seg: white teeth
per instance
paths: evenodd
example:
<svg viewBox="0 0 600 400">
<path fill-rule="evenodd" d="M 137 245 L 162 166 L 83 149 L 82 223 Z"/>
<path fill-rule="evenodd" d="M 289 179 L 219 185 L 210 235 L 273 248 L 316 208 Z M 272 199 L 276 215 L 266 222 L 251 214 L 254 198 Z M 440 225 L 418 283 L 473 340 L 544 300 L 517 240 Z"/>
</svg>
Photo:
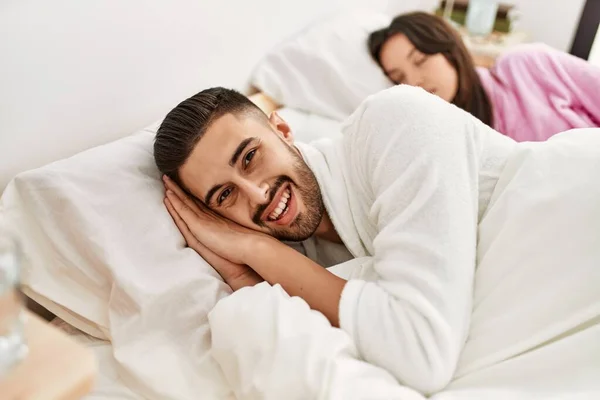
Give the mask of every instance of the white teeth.
<svg viewBox="0 0 600 400">
<path fill-rule="evenodd" d="M 281 197 L 280 202 L 275 209 L 269 216 L 269 219 L 273 220 L 277 220 L 281 215 L 284 210 L 283 215 L 284 215 L 288 212 L 287 204 L 291 195 L 290 190 L 289 188 L 284 191 L 284 192 Z"/>
<path fill-rule="evenodd" d="M 270 218 L 275 220 L 276 219 L 279 217 L 285 206 L 285 204 L 283 207 L 279 207 L 279 206 L 271 213 Z"/>
</svg>

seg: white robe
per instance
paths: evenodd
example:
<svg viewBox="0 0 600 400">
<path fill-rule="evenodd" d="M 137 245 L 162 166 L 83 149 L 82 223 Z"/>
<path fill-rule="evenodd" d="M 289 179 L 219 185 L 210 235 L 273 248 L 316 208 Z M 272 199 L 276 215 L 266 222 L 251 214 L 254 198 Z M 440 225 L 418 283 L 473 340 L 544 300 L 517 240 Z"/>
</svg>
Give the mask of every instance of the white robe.
<svg viewBox="0 0 600 400">
<path fill-rule="evenodd" d="M 600 251 L 600 234 L 600 182 L 600 131 L 570 146 L 577 156 L 571 160 L 559 150 L 570 143 L 518 144 L 494 131 L 466 113 L 417 88 L 397 87 L 368 98 L 352 115 L 345 126 L 343 139 L 298 146 L 319 182 L 327 210 L 340 237 L 355 259 L 333 267 L 332 271 L 349 279 L 342 293 L 339 312 L 341 331 L 329 328 L 319 313 L 300 308 L 301 299 L 291 299 L 267 284 L 242 290 L 221 301 L 209 317 L 213 334 L 214 355 L 240 397 L 252 398 L 252 393 L 275 399 L 278 388 L 294 388 L 295 398 L 360 398 L 360 387 L 381 387 L 381 398 L 412 398 L 441 391 L 454 377 L 456 390 L 475 387 L 485 381 L 510 391 L 516 388 L 485 376 L 486 371 L 527 356 L 522 355 L 562 336 L 572 337 L 584 325 L 587 335 L 579 345 L 572 345 L 571 357 L 556 352 L 537 357 L 551 369 L 562 357 L 571 361 L 570 367 L 590 376 L 600 371 L 600 346 L 590 348 L 588 343 L 600 342 L 597 320 L 600 309 Z M 580 212 L 564 234 L 583 239 L 545 249 L 539 228 L 540 218 L 550 221 L 543 230 L 550 231 L 566 220 L 555 214 L 573 206 Z M 553 302 L 553 289 L 565 296 L 577 290 L 576 300 L 545 303 L 558 309 L 548 311 L 540 301 Z M 567 377 L 556 389 L 568 391 L 581 382 Z M 584 343 L 599 362 L 581 360 Z M 344 369 L 339 364 L 357 358 L 368 362 Z M 524 278 L 517 291 L 510 290 L 520 285 L 506 281 L 507 276 Z M 556 262 L 571 261 L 576 265 L 558 270 Z M 535 274 L 557 274 L 550 283 Z M 547 213 L 526 221 L 537 208 Z M 232 319 L 238 332 L 243 328 L 244 336 L 232 334 Z M 557 377 L 541 374 L 535 378 L 557 381 Z M 547 204 L 542 200 L 552 194 L 558 201 Z M 516 303 L 511 294 L 529 296 Z M 525 393 L 534 390 L 527 386 L 516 386 Z M 574 189 L 586 196 L 568 196 Z M 481 381 L 470 379 L 483 370 Z M 549 284 L 536 288 L 536 279 Z M 395 378 L 402 386 L 392 383 L 389 374 Z M 531 199 L 529 208 L 519 206 Z M 529 241 L 527 231 L 537 236 Z M 521 271 L 514 266 L 523 260 Z M 541 250 L 549 254 L 540 260 Z"/>
</svg>

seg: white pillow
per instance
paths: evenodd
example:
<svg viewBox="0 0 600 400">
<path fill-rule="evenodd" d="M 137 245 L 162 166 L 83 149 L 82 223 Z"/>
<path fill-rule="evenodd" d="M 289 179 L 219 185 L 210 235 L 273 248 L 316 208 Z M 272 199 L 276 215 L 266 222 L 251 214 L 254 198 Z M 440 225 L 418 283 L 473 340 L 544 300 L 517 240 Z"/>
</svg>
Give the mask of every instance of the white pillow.
<svg viewBox="0 0 600 400">
<path fill-rule="evenodd" d="M 153 142 L 157 124 L 150 128 L 109 144 L 88 150 L 77 155 L 19 175 L 9 184 L 2 196 L 5 217 L 20 234 L 24 249 L 24 292 L 66 321 L 90 335 L 105 339 L 110 337 L 110 318 L 109 307 L 115 296 L 116 286 L 138 297 L 128 299 L 142 311 L 146 300 L 187 282 L 202 282 L 206 287 L 198 287 L 199 291 L 211 291 L 198 298 L 207 302 L 204 306 L 208 311 L 228 290 L 213 269 L 194 252 L 186 248 L 163 204 L 164 192 L 153 156 Z"/>
<path fill-rule="evenodd" d="M 83 152 L 75 156 L 19 175 L 8 186 L 0 199 L 5 218 L 21 236 L 25 252 L 24 265 L 24 293 L 62 319 L 90 335 L 103 339 L 110 338 L 109 305 L 115 281 L 125 281 L 138 274 L 141 266 L 149 272 L 172 271 L 172 265 L 177 264 L 178 280 L 199 278 L 221 280 L 211 267 L 192 251 L 183 247 L 183 242 L 162 203 L 164 192 L 153 156 L 153 140 L 159 123 L 155 123 L 141 132 L 106 145 Z M 340 122 L 288 108 L 277 110 L 290 124 L 298 141 L 307 142 L 322 138 L 340 136 Z M 145 279 L 157 289 L 167 290 L 172 280 L 158 280 L 150 273 Z M 227 293 L 226 286 L 217 284 L 208 286 L 217 291 L 205 297 L 213 301 Z"/>
<path fill-rule="evenodd" d="M 164 190 L 153 157 L 155 126 L 109 144 L 85 151 L 77 155 L 19 175 L 9 184 L 2 196 L 4 217 L 21 238 L 24 251 L 24 289 L 27 294 L 49 308 L 59 317 L 88 334 L 113 341 L 115 355 L 125 376 L 147 397 L 194 398 L 200 393 L 209 398 L 221 398 L 230 391 L 210 355 L 210 333 L 206 316 L 217 302 L 231 291 L 214 270 L 192 250 L 185 247 L 184 241 L 163 205 Z M 177 371 L 177 379 L 167 376 L 171 371 Z"/>
<path fill-rule="evenodd" d="M 253 75 L 252 84 L 281 104 L 339 120 L 345 119 L 367 97 L 392 85 L 369 54 L 367 44 L 368 35 L 373 31 L 387 26 L 390 22 L 390 17 L 363 10 L 357 10 L 329 18 L 310 27 L 295 37 L 283 43 L 267 54 L 257 67 Z"/>
</svg>

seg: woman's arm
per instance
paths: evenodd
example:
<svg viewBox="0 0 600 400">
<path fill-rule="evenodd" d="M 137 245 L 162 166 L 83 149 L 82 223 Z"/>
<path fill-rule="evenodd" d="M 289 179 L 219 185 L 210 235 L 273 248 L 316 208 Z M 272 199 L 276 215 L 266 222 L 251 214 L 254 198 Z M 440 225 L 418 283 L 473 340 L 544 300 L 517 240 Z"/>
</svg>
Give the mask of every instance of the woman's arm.
<svg viewBox="0 0 600 400">
<path fill-rule="evenodd" d="M 520 46 L 502 56 L 491 71 L 510 86 L 514 86 L 516 90 L 522 94 L 520 99 L 526 108 L 529 98 L 542 96 L 551 104 L 558 108 L 567 107 L 578 113 L 585 113 L 596 126 L 600 126 L 600 67 L 595 66 L 584 60 L 546 45 L 538 43 L 534 43 Z M 535 140 L 544 140 L 557 132 L 538 132 Z"/>
<path fill-rule="evenodd" d="M 586 111 L 588 115 L 594 122 L 596 126 L 600 126 L 600 67 L 594 65 L 584 60 L 569 54 L 551 49 L 546 56 L 553 67 L 562 78 L 567 90 L 569 90 L 578 102 L 581 108 Z"/>
</svg>

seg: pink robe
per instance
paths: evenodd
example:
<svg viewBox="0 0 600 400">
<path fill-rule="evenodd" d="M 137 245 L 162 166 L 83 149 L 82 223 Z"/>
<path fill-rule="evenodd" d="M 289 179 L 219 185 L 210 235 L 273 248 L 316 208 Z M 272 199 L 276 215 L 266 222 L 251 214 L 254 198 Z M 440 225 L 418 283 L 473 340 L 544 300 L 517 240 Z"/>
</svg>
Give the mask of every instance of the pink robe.
<svg viewBox="0 0 600 400">
<path fill-rule="evenodd" d="M 557 133 L 574 128 L 593 127 L 600 127 L 600 68 L 574 56 L 559 51 L 542 44 L 526 44 L 501 56 L 491 69 L 477 68 L 480 78 L 493 106 L 494 121 L 493 128 L 517 141 L 543 141 Z"/>
</svg>

